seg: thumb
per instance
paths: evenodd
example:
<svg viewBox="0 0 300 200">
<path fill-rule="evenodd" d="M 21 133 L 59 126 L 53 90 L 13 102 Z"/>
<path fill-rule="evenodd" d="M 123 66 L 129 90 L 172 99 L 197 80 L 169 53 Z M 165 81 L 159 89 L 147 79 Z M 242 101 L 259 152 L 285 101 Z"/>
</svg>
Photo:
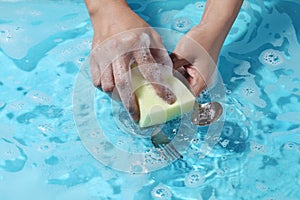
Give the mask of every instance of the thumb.
<svg viewBox="0 0 300 200">
<path fill-rule="evenodd" d="M 181 67 L 186 65 L 190 65 L 190 63 L 188 61 L 177 54 L 173 52 L 173 53 L 170 54 L 170 57 L 173 63 L 173 68 L 176 69 L 177 69 Z"/>
</svg>

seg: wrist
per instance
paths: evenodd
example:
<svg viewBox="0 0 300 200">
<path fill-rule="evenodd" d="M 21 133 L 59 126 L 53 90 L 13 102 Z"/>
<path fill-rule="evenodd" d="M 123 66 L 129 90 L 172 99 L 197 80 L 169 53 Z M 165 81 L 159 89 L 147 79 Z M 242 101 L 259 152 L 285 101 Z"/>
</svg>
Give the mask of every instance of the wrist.
<svg viewBox="0 0 300 200">
<path fill-rule="evenodd" d="M 216 26 L 214 26 L 210 24 L 199 24 L 190 30 L 186 35 L 194 40 L 203 47 L 216 63 L 217 61 L 219 56 L 220 50 L 221 49 L 227 34 L 222 32 L 224 31 Z"/>
<path fill-rule="evenodd" d="M 126 1 L 127 0 L 85 0 L 85 3 L 88 11 L 91 18 L 94 18 L 95 16 L 99 16 L 98 17 L 102 15 L 103 16 L 105 15 L 113 9 L 121 7 L 128 9 L 129 7 Z"/>
</svg>

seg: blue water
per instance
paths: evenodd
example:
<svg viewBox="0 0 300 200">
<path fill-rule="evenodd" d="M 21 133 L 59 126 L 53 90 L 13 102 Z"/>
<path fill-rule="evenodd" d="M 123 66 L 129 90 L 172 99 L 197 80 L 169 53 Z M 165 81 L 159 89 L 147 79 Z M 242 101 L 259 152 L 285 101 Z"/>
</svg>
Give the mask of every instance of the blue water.
<svg viewBox="0 0 300 200">
<path fill-rule="evenodd" d="M 0 1 L 0 200 L 13 200 L 42 199 L 47 200 L 84 199 L 88 200 L 101 199 L 163 199 L 186 200 L 192 199 L 213 200 L 249 199 L 280 200 L 300 199 L 300 47 L 300 3 L 296 0 L 266 1 L 245 1 L 241 11 L 222 49 L 218 66 L 226 94 L 222 103 L 226 111 L 221 134 L 212 150 L 204 157 L 200 157 L 201 149 L 206 139 L 207 127 L 200 128 L 181 159 L 159 169 L 145 174 L 139 163 L 132 165 L 132 171 L 124 172 L 106 166 L 85 147 L 74 122 L 74 108 L 72 99 L 76 79 L 80 69 L 86 65 L 91 45 L 92 29 L 83 1 L 41 1 Z M 205 1 L 137 1 L 129 0 L 130 6 L 152 26 L 168 28 L 182 35 L 199 21 Z M 99 91 L 95 95 L 98 120 L 104 129 L 110 127 L 112 135 L 119 135 L 120 141 L 110 141 L 120 148 L 134 151 L 141 150 L 135 140 L 118 130 L 116 126 L 108 125 L 103 118 L 99 118 L 100 112 L 107 112 L 110 99 Z M 93 142 L 102 141 L 97 132 L 89 133 Z M 154 164 L 159 166 L 163 161 L 148 152 Z M 198 98 L 204 101 L 210 98 L 207 91 Z M 106 150 L 110 151 L 114 147 L 106 145 Z M 145 141 L 144 146 L 150 146 Z"/>
</svg>

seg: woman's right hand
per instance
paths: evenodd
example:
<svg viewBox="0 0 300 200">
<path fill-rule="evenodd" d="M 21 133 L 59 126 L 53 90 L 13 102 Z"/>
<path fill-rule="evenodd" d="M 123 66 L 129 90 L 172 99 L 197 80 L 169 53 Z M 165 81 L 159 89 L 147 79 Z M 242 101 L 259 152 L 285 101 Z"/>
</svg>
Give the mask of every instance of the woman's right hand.
<svg viewBox="0 0 300 200">
<path fill-rule="evenodd" d="M 90 14 L 94 30 L 93 45 L 90 61 L 91 65 L 91 72 L 94 85 L 105 92 L 116 92 L 134 121 L 139 121 L 139 107 L 131 83 L 131 78 L 130 67 L 133 62 L 137 64 L 141 73 L 153 86 L 157 94 L 168 103 L 171 104 L 175 102 L 176 98 L 171 90 L 169 90 L 164 78 L 165 73 L 172 75 L 172 62 L 166 50 L 163 45 L 159 34 L 153 29 L 142 19 L 138 15 L 132 11 L 124 0 L 100 0 L 96 1 L 92 0 L 86 0 L 86 4 Z"/>
</svg>

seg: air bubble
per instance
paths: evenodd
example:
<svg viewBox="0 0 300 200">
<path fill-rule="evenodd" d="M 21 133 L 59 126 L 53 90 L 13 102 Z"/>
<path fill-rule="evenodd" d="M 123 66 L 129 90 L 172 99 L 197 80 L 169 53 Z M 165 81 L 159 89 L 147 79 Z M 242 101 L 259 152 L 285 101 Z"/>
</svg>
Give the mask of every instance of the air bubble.
<svg viewBox="0 0 300 200">
<path fill-rule="evenodd" d="M 26 102 L 24 101 L 14 101 L 16 102 L 9 103 L 6 108 L 8 109 L 6 110 L 13 111 L 19 111 L 24 110 L 24 108 L 28 106 Z M 0 107 L 1 109 L 1 104 Z"/>
<path fill-rule="evenodd" d="M 183 17 L 179 17 L 181 18 L 177 18 L 173 23 L 172 28 L 180 32 L 186 32 L 192 28 L 193 24 L 192 20 L 188 19 L 190 18 Z"/>
<path fill-rule="evenodd" d="M 46 105 L 51 105 L 53 101 L 52 98 L 40 91 L 31 91 L 26 94 L 26 95 L 29 99 L 36 103 Z"/>
<path fill-rule="evenodd" d="M 38 150 L 39 151 L 43 152 L 47 152 L 51 150 L 52 148 L 53 147 L 49 144 L 46 143 L 44 144 L 39 145 Z"/>
<path fill-rule="evenodd" d="M 158 200 L 170 200 L 172 196 L 172 194 L 168 187 L 162 184 L 159 184 L 159 185 L 153 188 L 151 192 L 151 194 L 153 198 L 153 199 Z"/>
<path fill-rule="evenodd" d="M 79 58 L 78 59 L 78 63 L 82 63 L 85 62 L 85 58 L 83 57 Z"/>
<path fill-rule="evenodd" d="M 227 89 L 226 92 L 226 94 L 231 94 L 233 92 L 231 90 Z"/>
<path fill-rule="evenodd" d="M 189 187 L 198 187 L 204 183 L 205 179 L 205 178 L 200 172 L 196 171 L 193 171 L 189 173 L 185 179 L 185 181 L 184 181 L 186 186 Z"/>
<path fill-rule="evenodd" d="M 265 146 L 254 142 L 253 141 L 250 145 L 250 148 L 252 152 L 257 153 L 265 153 L 266 151 Z"/>
<path fill-rule="evenodd" d="M 287 143 L 284 145 L 284 149 L 289 150 L 296 149 L 298 145 L 294 144 L 296 143 L 289 142 L 291 143 Z"/>
<path fill-rule="evenodd" d="M 224 136 L 229 137 L 233 134 L 233 128 L 230 126 L 224 126 L 223 131 L 224 132 L 222 132 Z"/>
<path fill-rule="evenodd" d="M 193 144 L 199 144 L 201 140 L 200 138 L 194 138 L 192 141 Z"/>
<path fill-rule="evenodd" d="M 227 148 L 227 144 L 228 145 L 230 141 L 227 139 L 223 140 L 221 143 L 220 141 L 221 146 L 225 148 L 226 146 Z"/>
<path fill-rule="evenodd" d="M 272 49 L 269 49 L 264 51 L 263 51 L 259 57 L 260 62 L 263 64 L 270 65 L 274 66 L 279 65 L 283 62 L 284 59 L 282 55 L 282 52 Z"/>
<path fill-rule="evenodd" d="M 152 149 L 147 152 L 146 153 L 145 158 L 145 162 L 148 164 L 154 165 L 163 162 L 161 161 L 166 161 L 167 159 L 164 155 L 163 157 L 163 153 L 157 149 L 153 150 Z"/>
<path fill-rule="evenodd" d="M 204 10 L 205 6 L 206 3 L 201 1 L 200 2 L 196 2 L 195 5 L 196 8 L 200 10 Z"/>
<path fill-rule="evenodd" d="M 47 133 L 55 131 L 54 130 L 53 126 L 50 124 L 40 124 L 39 126 L 38 124 L 38 129 L 44 133 Z"/>
<path fill-rule="evenodd" d="M 247 97 L 252 96 L 255 94 L 255 90 L 253 88 L 247 87 L 245 88 L 243 88 L 242 91 L 244 95 L 245 96 L 249 96 Z"/>
</svg>

